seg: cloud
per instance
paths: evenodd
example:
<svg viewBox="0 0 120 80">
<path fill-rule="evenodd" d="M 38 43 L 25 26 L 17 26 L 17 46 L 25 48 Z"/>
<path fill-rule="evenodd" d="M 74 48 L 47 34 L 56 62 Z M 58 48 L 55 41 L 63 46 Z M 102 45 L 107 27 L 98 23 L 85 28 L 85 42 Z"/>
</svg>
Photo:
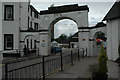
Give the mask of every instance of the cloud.
<svg viewBox="0 0 120 80">
<path fill-rule="evenodd" d="M 54 30 L 55 38 L 59 37 L 62 33 L 67 35 L 70 36 L 68 35 L 73 34 L 77 32 L 78 31 L 77 26 L 77 25 L 74 21 L 67 19 L 63 19 L 65 20 L 61 20 L 54 25 L 54 28 L 55 32 Z"/>
<path fill-rule="evenodd" d="M 90 5 L 88 5 L 90 9 L 89 14 L 89 26 L 93 26 L 97 24 L 99 22 L 101 22 L 110 9 L 114 3 L 112 2 L 96 2 L 92 3 L 87 3 Z"/>
</svg>

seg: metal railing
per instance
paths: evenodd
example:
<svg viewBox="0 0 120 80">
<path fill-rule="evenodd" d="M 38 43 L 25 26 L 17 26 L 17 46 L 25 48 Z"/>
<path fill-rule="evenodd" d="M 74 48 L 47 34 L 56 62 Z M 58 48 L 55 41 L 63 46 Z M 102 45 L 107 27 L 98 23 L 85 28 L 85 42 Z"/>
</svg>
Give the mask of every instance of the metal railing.
<svg viewBox="0 0 120 80">
<path fill-rule="evenodd" d="M 80 54 L 85 54 L 82 52 L 84 52 L 83 48 L 82 50 L 77 49 L 77 50 L 70 51 L 69 53 L 63 52 L 51 59 L 49 57 L 51 56 L 45 56 L 41 57 L 41 61 L 40 62 L 29 65 L 22 67 L 16 67 L 13 69 L 9 67 L 13 67 L 9 65 L 13 64 L 17 64 L 15 63 L 5 63 L 4 70 L 5 71 L 3 75 L 3 79 L 7 80 L 10 79 L 37 79 L 35 80 L 42 78 L 44 80 L 45 80 L 45 77 L 52 73 L 56 71 L 60 71 L 59 70 L 63 71 L 65 66 L 69 64 L 74 65 L 74 62 L 78 60 L 79 62 L 80 60 Z"/>
</svg>

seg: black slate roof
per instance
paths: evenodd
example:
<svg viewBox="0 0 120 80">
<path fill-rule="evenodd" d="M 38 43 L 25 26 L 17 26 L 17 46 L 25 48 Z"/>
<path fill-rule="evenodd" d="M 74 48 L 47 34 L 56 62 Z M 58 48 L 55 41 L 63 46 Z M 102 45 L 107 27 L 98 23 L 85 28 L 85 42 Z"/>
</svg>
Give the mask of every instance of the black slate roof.
<svg viewBox="0 0 120 80">
<path fill-rule="evenodd" d="M 57 13 L 70 12 L 75 11 L 88 10 L 89 12 L 89 9 L 87 5 L 82 6 L 78 6 L 78 4 L 75 4 L 71 5 L 67 5 L 59 6 L 49 7 L 48 10 L 40 11 L 41 16 L 43 14 L 53 14 Z"/>
<path fill-rule="evenodd" d="M 30 6 L 31 10 L 39 14 L 39 13 L 31 4 Z"/>
<path fill-rule="evenodd" d="M 102 22 L 97 23 L 95 26 L 89 27 L 80 27 L 77 29 L 91 29 L 103 27 L 106 27 L 106 24 Z"/>
<path fill-rule="evenodd" d="M 78 37 L 78 32 L 77 32 L 72 36 L 70 37 Z"/>
<path fill-rule="evenodd" d="M 114 4 L 107 14 L 104 18 L 103 21 L 108 20 L 119 18 L 120 18 L 120 0 L 119 2 L 115 2 Z"/>
<path fill-rule="evenodd" d="M 106 24 L 102 22 L 97 23 L 94 27 L 90 27 L 92 28 L 95 28 L 106 27 Z"/>
</svg>

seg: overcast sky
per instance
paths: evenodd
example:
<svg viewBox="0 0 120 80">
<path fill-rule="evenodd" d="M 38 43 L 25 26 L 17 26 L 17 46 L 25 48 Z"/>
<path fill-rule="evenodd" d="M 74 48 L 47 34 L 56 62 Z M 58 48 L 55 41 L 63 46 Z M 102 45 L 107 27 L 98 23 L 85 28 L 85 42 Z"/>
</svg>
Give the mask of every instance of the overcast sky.
<svg viewBox="0 0 120 80">
<path fill-rule="evenodd" d="M 100 2 L 94 2 L 96 1 L 90 2 L 82 2 L 79 0 L 78 1 L 78 2 L 74 0 L 74 3 L 73 1 L 67 2 L 69 1 L 64 2 L 58 1 L 59 2 L 54 1 L 50 2 L 50 1 L 39 2 L 41 1 L 36 2 L 32 0 L 31 0 L 31 4 L 39 11 L 43 10 L 47 10 L 49 6 L 50 7 L 53 3 L 55 7 L 56 6 L 66 5 L 73 4 L 78 4 L 80 6 L 84 5 L 88 5 L 89 9 L 89 15 L 88 13 L 89 19 L 89 25 L 90 27 L 95 25 L 99 22 L 102 21 L 102 20 L 105 16 L 112 6 L 114 4 L 115 0 L 110 1 L 108 2 L 104 0 L 101 2 L 98 0 L 96 0 Z M 78 31 L 77 28 L 77 26 L 75 22 L 70 20 L 61 20 L 54 25 L 55 29 L 55 38 L 57 37 L 62 33 L 69 35 L 69 34 L 73 34 Z"/>
</svg>

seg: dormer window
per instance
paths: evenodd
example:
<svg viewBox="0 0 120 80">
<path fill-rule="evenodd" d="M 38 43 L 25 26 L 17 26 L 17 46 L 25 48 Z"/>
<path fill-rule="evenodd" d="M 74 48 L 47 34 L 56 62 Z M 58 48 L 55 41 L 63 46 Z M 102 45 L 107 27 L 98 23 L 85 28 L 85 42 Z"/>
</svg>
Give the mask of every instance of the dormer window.
<svg viewBox="0 0 120 80">
<path fill-rule="evenodd" d="M 4 8 L 4 20 L 13 20 L 14 18 L 14 6 L 12 5 L 5 5 Z"/>
</svg>

